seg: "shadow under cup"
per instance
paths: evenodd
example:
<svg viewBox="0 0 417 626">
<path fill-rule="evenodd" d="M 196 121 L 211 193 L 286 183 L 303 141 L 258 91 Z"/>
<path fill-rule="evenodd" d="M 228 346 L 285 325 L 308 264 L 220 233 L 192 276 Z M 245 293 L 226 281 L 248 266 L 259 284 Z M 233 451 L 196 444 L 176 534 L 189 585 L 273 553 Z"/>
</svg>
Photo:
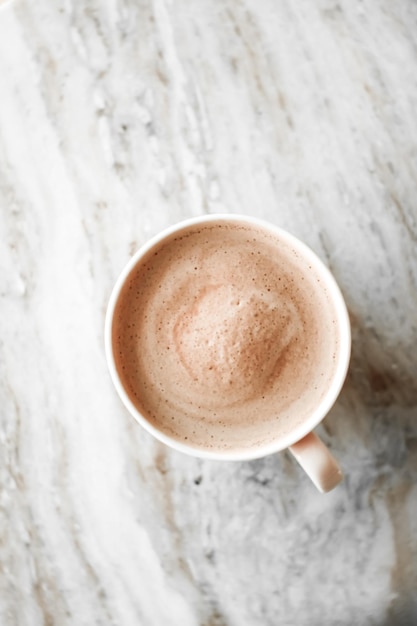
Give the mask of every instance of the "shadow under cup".
<svg viewBox="0 0 417 626">
<path fill-rule="evenodd" d="M 246 216 L 213 215 L 180 223 L 155 237 L 136 253 L 118 279 L 110 299 L 106 320 L 106 351 L 112 379 L 123 402 L 135 418 L 157 438 L 172 447 L 195 456 L 240 460 L 260 457 L 288 447 L 308 434 L 325 416 L 337 398 L 346 375 L 350 353 L 350 327 L 345 303 L 334 278 L 313 252 L 296 238 L 276 227 Z"/>
</svg>

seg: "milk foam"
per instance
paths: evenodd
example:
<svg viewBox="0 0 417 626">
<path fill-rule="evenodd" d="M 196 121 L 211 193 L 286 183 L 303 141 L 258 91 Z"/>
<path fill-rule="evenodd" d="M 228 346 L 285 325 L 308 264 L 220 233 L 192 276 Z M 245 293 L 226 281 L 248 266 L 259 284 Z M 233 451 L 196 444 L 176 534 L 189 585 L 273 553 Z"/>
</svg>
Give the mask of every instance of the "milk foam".
<svg viewBox="0 0 417 626">
<path fill-rule="evenodd" d="M 212 223 L 192 228 L 172 238 L 151 253 L 131 273 L 117 303 L 113 334 L 113 346 L 118 372 L 133 402 L 144 416 L 170 436 L 201 448 L 246 448 L 264 444 L 305 418 L 327 389 L 334 370 L 337 336 L 334 311 L 325 289 L 318 289 L 319 277 L 305 266 L 305 262 L 295 251 L 263 229 L 245 224 Z"/>
</svg>

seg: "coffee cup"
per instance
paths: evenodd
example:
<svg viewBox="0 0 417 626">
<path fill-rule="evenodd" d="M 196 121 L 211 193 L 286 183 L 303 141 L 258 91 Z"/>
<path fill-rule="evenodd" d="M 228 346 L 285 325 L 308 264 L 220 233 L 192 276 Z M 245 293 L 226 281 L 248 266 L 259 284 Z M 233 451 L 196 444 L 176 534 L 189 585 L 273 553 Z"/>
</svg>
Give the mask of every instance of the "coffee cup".
<svg viewBox="0 0 417 626">
<path fill-rule="evenodd" d="M 122 402 L 137 421 L 158 440 L 179 451 L 206 459 L 244 461 L 289 449 L 320 491 L 327 492 L 343 479 L 339 464 L 313 430 L 325 418 L 339 395 L 348 370 L 351 342 L 349 318 L 342 294 L 332 274 L 311 249 L 288 232 L 256 218 L 243 215 L 218 214 L 189 219 L 171 227 L 154 237 L 134 254 L 116 282 L 108 304 L 105 325 L 105 349 L 111 377 Z"/>
</svg>

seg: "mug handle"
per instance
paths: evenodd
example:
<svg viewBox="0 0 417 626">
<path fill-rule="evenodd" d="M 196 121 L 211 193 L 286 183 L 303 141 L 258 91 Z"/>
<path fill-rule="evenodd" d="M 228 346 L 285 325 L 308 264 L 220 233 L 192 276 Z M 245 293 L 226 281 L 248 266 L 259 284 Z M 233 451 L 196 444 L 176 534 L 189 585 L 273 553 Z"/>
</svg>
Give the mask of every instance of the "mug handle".
<svg viewBox="0 0 417 626">
<path fill-rule="evenodd" d="M 343 478 L 343 473 L 338 463 L 326 446 L 315 433 L 312 432 L 288 448 L 321 493 L 325 493 L 331 490 L 339 484 Z"/>
</svg>

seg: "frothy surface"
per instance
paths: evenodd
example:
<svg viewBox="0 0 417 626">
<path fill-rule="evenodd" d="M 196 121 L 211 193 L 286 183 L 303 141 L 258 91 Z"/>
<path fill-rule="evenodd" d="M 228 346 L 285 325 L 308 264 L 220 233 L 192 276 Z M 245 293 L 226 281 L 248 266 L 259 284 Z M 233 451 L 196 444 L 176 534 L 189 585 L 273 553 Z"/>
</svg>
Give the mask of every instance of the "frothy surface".
<svg viewBox="0 0 417 626">
<path fill-rule="evenodd" d="M 335 368 L 337 333 L 334 310 L 325 288 L 318 289 L 320 279 L 296 251 L 263 229 L 242 223 L 213 222 L 203 226 L 194 226 L 166 241 L 147 255 L 131 273 L 119 297 L 113 328 L 113 346 L 117 369 L 133 403 L 148 420 L 170 436 L 199 448 L 242 449 L 266 444 L 305 418 L 327 390 Z"/>
</svg>

